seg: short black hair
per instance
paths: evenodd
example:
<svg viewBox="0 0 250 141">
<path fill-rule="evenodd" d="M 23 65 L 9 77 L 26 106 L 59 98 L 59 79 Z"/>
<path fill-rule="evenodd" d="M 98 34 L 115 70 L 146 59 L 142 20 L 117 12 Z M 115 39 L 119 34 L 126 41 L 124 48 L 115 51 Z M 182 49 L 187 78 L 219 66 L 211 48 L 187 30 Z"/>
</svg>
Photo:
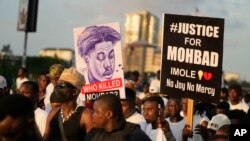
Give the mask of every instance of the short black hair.
<svg viewBox="0 0 250 141">
<path fill-rule="evenodd" d="M 133 71 L 132 74 L 134 76 L 139 77 L 140 74 L 139 71 Z"/>
<path fill-rule="evenodd" d="M 221 109 L 225 109 L 225 110 L 229 111 L 230 105 L 229 106 L 228 102 L 222 101 L 223 102 L 219 102 L 216 107 L 217 108 Z"/>
<path fill-rule="evenodd" d="M 28 72 L 27 68 L 23 67 L 20 68 L 26 75 Z"/>
<path fill-rule="evenodd" d="M 12 95 L 8 95 L 0 99 L 0 121 L 4 119 L 8 115 L 14 118 L 21 117 L 33 117 L 34 119 L 34 112 L 33 105 L 30 99 L 25 97 L 21 95 L 18 95 L 14 94 Z"/>
<path fill-rule="evenodd" d="M 162 98 L 163 97 L 157 96 L 149 96 L 144 99 L 143 100 L 143 105 L 146 101 L 155 102 L 158 104 L 160 104 L 161 108 L 164 108 L 164 102 Z"/>
<path fill-rule="evenodd" d="M 222 87 L 221 90 L 221 92 L 228 94 L 228 89 L 226 87 Z"/>
<path fill-rule="evenodd" d="M 236 109 L 234 110 L 230 110 L 228 116 L 228 117 L 231 121 L 231 119 L 236 119 L 242 122 L 240 123 L 243 124 L 247 123 L 247 113 L 246 113 L 242 110 Z"/>
<path fill-rule="evenodd" d="M 136 94 L 134 90 L 130 88 L 125 88 L 125 91 L 126 99 L 123 100 L 135 100 L 136 98 Z"/>
<path fill-rule="evenodd" d="M 244 96 L 245 102 L 249 102 L 250 100 L 250 93 L 246 93 Z"/>
<path fill-rule="evenodd" d="M 115 116 L 116 116 L 118 120 L 123 120 L 124 118 L 124 117 L 121 104 L 119 97 L 113 94 L 104 94 L 106 95 L 102 95 L 95 101 L 101 101 L 104 105 L 107 110 L 111 110 Z"/>
<path fill-rule="evenodd" d="M 238 84 L 233 84 L 229 86 L 228 90 L 234 89 L 236 91 L 238 95 L 242 95 L 242 89 L 240 85 Z"/>
<path fill-rule="evenodd" d="M 21 84 L 22 85 L 26 85 L 31 86 L 31 88 L 32 94 L 36 97 L 34 98 L 38 98 L 39 90 L 39 86 L 36 82 L 32 81 L 26 81 Z"/>
</svg>

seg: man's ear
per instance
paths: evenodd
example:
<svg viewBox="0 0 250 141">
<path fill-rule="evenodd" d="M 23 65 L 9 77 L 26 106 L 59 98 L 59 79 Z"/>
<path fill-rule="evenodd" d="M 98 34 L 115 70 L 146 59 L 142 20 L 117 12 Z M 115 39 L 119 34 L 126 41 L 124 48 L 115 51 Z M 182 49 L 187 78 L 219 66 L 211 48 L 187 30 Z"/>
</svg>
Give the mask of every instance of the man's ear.
<svg viewBox="0 0 250 141">
<path fill-rule="evenodd" d="M 112 119 L 114 116 L 113 112 L 110 110 L 108 111 L 107 111 L 106 115 L 107 119 Z"/>
</svg>

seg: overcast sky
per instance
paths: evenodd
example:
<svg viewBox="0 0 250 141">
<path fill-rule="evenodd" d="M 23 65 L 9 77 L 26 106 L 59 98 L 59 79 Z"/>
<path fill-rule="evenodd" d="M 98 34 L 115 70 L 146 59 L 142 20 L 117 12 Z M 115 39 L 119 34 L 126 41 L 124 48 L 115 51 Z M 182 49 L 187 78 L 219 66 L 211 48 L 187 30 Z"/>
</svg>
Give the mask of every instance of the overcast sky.
<svg viewBox="0 0 250 141">
<path fill-rule="evenodd" d="M 37 32 L 28 34 L 28 48 L 27 53 L 28 55 L 37 56 L 40 50 L 47 47 L 60 47 L 73 48 L 73 28 L 98 24 L 114 22 L 120 22 L 122 31 L 124 29 L 125 13 L 143 10 L 147 10 L 161 19 L 163 13 L 189 15 L 194 15 L 196 6 L 199 10 L 199 16 L 222 18 L 225 19 L 223 70 L 226 72 L 232 72 L 240 74 L 242 80 L 250 80 L 250 46 L 249 48 L 250 40 L 250 7 L 249 9 L 250 1 L 248 0 L 39 0 L 38 18 L 37 25 Z M 18 14 L 19 0 L 0 0 L 0 50 L 3 45 L 10 44 L 12 50 L 15 55 L 21 55 L 23 51 L 24 37 L 24 33 L 16 30 Z"/>
</svg>

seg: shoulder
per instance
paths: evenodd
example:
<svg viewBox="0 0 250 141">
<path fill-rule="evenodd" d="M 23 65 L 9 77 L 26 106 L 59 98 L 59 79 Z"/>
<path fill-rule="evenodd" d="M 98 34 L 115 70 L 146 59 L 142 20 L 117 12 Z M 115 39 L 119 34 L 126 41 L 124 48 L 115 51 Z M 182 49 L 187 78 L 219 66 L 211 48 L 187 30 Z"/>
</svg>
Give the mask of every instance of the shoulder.
<svg viewBox="0 0 250 141">
<path fill-rule="evenodd" d="M 136 123 L 137 124 L 142 122 L 146 122 L 144 117 L 140 114 L 137 112 L 136 112 L 125 120 L 129 121 L 127 122 Z"/>
<path fill-rule="evenodd" d="M 82 127 L 85 127 L 87 133 L 88 132 L 89 132 L 92 127 L 92 115 L 93 111 L 90 109 L 83 107 L 82 113 L 81 116 L 80 123 Z"/>
<path fill-rule="evenodd" d="M 139 125 L 127 122 L 125 128 L 126 131 L 129 132 L 128 135 L 129 140 L 132 141 L 150 141 L 151 139 L 146 135 L 144 131 L 142 131 L 140 127 L 139 126 Z"/>
<path fill-rule="evenodd" d="M 85 139 L 85 141 L 116 141 L 115 138 L 108 133 L 103 130 L 94 128 L 93 128 L 86 134 Z"/>
<path fill-rule="evenodd" d="M 49 83 L 46 88 L 47 91 L 53 89 L 54 89 L 54 87 L 52 83 Z"/>
<path fill-rule="evenodd" d="M 83 108 L 82 113 L 82 117 L 86 117 L 84 118 L 88 117 L 92 117 L 93 111 L 91 109 L 84 107 L 80 106 Z"/>
<path fill-rule="evenodd" d="M 51 120 L 56 114 L 60 109 L 61 108 L 56 108 L 58 109 L 52 109 L 48 114 L 47 120 L 50 121 L 51 121 Z"/>
</svg>

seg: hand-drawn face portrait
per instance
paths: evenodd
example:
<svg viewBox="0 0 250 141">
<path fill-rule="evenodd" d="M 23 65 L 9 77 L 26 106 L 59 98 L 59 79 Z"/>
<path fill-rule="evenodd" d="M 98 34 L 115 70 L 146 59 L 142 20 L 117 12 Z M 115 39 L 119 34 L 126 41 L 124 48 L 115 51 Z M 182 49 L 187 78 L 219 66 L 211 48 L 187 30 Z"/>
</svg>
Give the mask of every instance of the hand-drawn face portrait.
<svg viewBox="0 0 250 141">
<path fill-rule="evenodd" d="M 90 83 L 98 82 L 100 81 L 104 81 L 112 78 L 115 67 L 115 61 L 114 46 L 119 40 L 120 42 L 120 34 L 115 30 L 114 29 L 107 26 L 92 26 L 88 27 L 82 32 L 77 41 L 78 53 L 85 61 L 88 67 L 88 78 Z"/>
</svg>

